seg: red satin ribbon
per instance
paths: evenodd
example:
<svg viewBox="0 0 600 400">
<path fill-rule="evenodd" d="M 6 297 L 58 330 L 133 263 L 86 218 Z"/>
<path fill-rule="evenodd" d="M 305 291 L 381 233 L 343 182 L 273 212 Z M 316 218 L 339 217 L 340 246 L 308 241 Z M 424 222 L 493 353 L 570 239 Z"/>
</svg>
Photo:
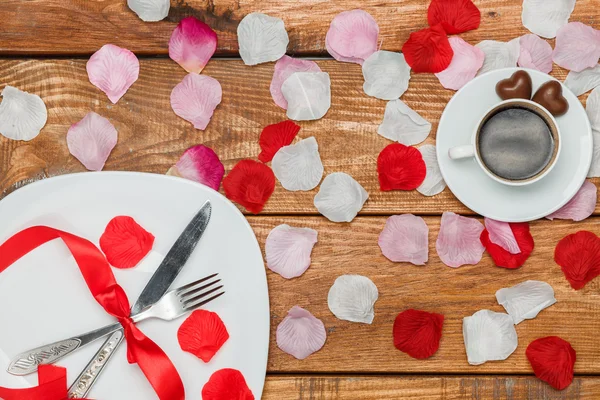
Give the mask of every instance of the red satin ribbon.
<svg viewBox="0 0 600 400">
<path fill-rule="evenodd" d="M 130 310 L 129 301 L 122 287 L 118 285 L 110 267 L 104 256 L 96 246 L 87 240 L 69 233 L 44 226 L 34 226 L 17 233 L 0 246 L 0 273 L 23 256 L 45 243 L 58 238 L 62 239 L 69 249 L 78 265 L 90 291 L 98 303 L 111 315 L 117 318 L 123 326 L 127 347 L 128 363 L 137 363 L 161 400 L 184 400 L 185 396 L 183 384 L 179 375 L 173 364 L 161 348 L 141 332 L 129 318 Z M 0 398 L 7 400 L 64 400 L 66 396 L 66 372 L 55 367 L 39 367 L 39 386 L 35 388 L 21 389 L 0 388 Z"/>
</svg>

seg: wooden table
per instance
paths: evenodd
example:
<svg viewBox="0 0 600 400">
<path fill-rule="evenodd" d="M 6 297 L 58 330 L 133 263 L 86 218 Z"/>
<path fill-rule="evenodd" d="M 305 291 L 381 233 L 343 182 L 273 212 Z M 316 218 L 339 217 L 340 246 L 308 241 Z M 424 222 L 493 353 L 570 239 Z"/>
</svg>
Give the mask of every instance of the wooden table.
<svg viewBox="0 0 600 400">
<path fill-rule="evenodd" d="M 360 215 L 350 224 L 333 224 L 317 213 L 312 201 L 316 192 L 288 192 L 278 184 L 262 215 L 248 217 L 262 245 L 270 229 L 281 223 L 315 228 L 319 233 L 319 242 L 313 250 L 313 264 L 302 277 L 288 281 L 267 270 L 271 303 L 271 345 L 264 399 L 273 400 L 302 399 L 396 399 L 407 398 L 446 399 L 587 399 L 600 398 L 600 305 L 600 278 L 578 291 L 572 290 L 552 258 L 555 245 L 564 236 L 582 229 L 600 233 L 598 216 L 579 223 L 541 220 L 531 223 L 536 248 L 527 263 L 519 271 L 496 268 L 487 254 L 478 265 L 454 270 L 442 264 L 434 249 L 442 211 L 473 214 L 447 190 L 434 197 L 424 197 L 416 192 L 379 192 L 376 171 L 376 157 L 389 141 L 375 133 L 386 103 L 363 94 L 361 67 L 321 57 L 317 62 L 332 78 L 332 107 L 322 120 L 301 123 L 300 138 L 316 136 L 326 173 L 344 171 L 355 177 L 371 195 Z M 363 7 L 379 22 L 384 50 L 399 50 L 411 31 L 426 27 L 427 0 L 172 0 L 171 12 L 165 21 L 145 24 L 127 8 L 125 0 L 2 0 L 0 11 L 0 88 L 7 84 L 41 95 L 48 108 L 48 123 L 40 135 L 31 142 L 10 141 L 0 136 L 0 198 L 32 181 L 85 169 L 68 151 L 65 138 L 68 127 L 92 110 L 112 120 L 119 133 L 119 141 L 104 170 L 133 170 L 164 174 L 187 148 L 200 142 L 215 149 L 228 171 L 241 159 L 258 157 L 258 135 L 265 125 L 285 120 L 285 113 L 272 102 L 269 91 L 273 63 L 247 67 L 237 57 L 236 25 L 249 12 L 260 11 L 284 19 L 290 38 L 289 55 L 312 57 L 327 56 L 323 42 L 331 19 L 341 11 Z M 462 318 L 482 308 L 503 311 L 493 297 L 496 290 L 528 279 L 544 280 L 553 286 L 559 302 L 532 320 L 518 324 L 519 348 L 505 361 L 472 366 L 467 363 L 462 334 Z M 190 14 L 204 20 L 218 32 L 218 53 L 203 72 L 220 80 L 224 97 L 205 132 L 199 131 L 173 113 L 168 100 L 171 90 L 185 75 L 185 71 L 167 57 L 167 41 L 178 20 Z M 376 241 L 387 216 L 402 213 L 423 214 L 430 229 L 430 262 L 424 267 L 392 263 L 382 256 Z M 133 50 L 141 61 L 140 78 L 115 106 L 89 82 L 84 67 L 89 55 L 108 42 Z M 409 307 L 442 313 L 446 316 L 440 350 L 429 360 L 415 360 L 393 348 L 391 327 L 397 314 Z M 576 378 L 569 388 L 559 393 L 534 377 L 524 351 L 532 339 L 555 334 L 571 342 L 577 353 Z M 336 277 L 349 272 L 369 276 L 380 289 L 372 326 L 337 320 L 327 308 L 326 295 Z M 282 352 L 275 346 L 275 328 L 293 305 L 305 307 L 324 322 L 329 335 L 323 349 L 301 362 Z M 508 40 L 529 32 L 521 26 L 521 0 L 475 0 L 482 14 L 481 28 L 461 36 L 473 44 L 485 39 Z M 434 124 L 426 143 L 434 143 L 439 115 L 454 92 L 444 89 L 432 74 L 414 74 L 402 100 Z M 596 0 L 579 0 L 570 21 L 581 21 L 600 29 L 600 11 Z M 553 75 L 563 80 L 567 72 L 555 66 Z"/>
</svg>

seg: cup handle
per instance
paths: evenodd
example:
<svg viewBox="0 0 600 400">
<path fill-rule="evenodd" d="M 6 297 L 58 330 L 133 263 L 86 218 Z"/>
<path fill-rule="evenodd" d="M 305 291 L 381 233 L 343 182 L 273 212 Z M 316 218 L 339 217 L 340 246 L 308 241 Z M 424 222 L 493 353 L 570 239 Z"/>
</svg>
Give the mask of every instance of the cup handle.
<svg viewBox="0 0 600 400">
<path fill-rule="evenodd" d="M 474 146 L 472 145 L 465 145 L 461 146 L 458 146 L 450 148 L 448 152 L 448 156 L 453 160 L 473 157 L 475 154 Z"/>
</svg>

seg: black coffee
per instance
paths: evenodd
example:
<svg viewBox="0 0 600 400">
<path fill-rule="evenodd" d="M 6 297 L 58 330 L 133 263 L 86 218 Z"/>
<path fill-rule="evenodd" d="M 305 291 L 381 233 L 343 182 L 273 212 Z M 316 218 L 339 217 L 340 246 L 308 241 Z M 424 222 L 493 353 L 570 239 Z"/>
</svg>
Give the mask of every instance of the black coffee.
<svg viewBox="0 0 600 400">
<path fill-rule="evenodd" d="M 549 163 L 553 157 L 555 145 L 551 130 L 542 117 L 530 110 L 518 106 L 500 111 L 488 118 L 481 129 L 478 138 L 479 154 L 482 161 L 492 173 L 502 178 L 510 180 L 523 180 L 533 177 L 542 171 Z"/>
</svg>

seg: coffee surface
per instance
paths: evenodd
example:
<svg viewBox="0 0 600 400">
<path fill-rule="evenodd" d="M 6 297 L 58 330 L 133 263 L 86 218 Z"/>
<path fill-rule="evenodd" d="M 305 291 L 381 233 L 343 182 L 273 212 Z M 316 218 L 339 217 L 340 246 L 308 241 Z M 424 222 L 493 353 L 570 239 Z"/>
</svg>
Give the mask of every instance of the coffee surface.
<svg viewBox="0 0 600 400">
<path fill-rule="evenodd" d="M 544 119 L 532 111 L 522 108 L 510 108 L 499 112 L 489 118 L 482 127 L 478 136 L 479 152 L 482 161 L 493 174 L 509 180 L 523 180 L 533 177 L 542 171 L 552 159 L 555 145 L 551 131 Z"/>
</svg>

